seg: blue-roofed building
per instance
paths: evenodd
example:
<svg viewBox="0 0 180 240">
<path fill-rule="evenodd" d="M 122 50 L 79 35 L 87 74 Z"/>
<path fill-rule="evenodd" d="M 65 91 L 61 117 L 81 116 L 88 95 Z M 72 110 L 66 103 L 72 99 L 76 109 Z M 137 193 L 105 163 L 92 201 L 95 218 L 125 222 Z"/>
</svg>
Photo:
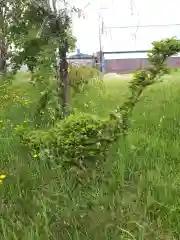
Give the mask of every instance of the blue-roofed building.
<svg viewBox="0 0 180 240">
<path fill-rule="evenodd" d="M 94 66 L 95 62 L 95 58 L 94 55 L 91 55 L 83 53 L 80 52 L 80 49 L 77 49 L 77 53 L 73 55 L 69 56 L 69 63 L 73 64 L 71 65 L 75 65 L 79 66 L 77 65 L 86 66 L 92 66 L 90 67 Z"/>
<path fill-rule="evenodd" d="M 93 55 L 91 55 L 83 53 L 80 52 L 80 49 L 77 49 L 77 53 L 69 57 L 70 59 L 73 58 L 73 59 L 76 58 L 76 59 L 83 58 L 88 58 L 92 59 L 93 57 Z"/>
</svg>

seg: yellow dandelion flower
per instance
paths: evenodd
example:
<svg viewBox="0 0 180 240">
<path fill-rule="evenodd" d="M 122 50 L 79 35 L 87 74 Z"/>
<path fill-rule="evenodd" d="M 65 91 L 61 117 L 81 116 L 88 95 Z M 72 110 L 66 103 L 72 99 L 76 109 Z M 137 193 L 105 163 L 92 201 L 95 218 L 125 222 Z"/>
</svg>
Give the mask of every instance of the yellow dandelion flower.
<svg viewBox="0 0 180 240">
<path fill-rule="evenodd" d="M 6 175 L 2 174 L 1 176 L 0 174 L 0 184 L 2 184 L 4 179 L 6 178 Z"/>
<path fill-rule="evenodd" d="M 5 179 L 6 177 L 6 175 L 2 174 L 1 176 L 0 174 L 0 179 Z"/>
<path fill-rule="evenodd" d="M 38 154 L 34 154 L 33 157 L 36 158 L 38 157 Z"/>
</svg>

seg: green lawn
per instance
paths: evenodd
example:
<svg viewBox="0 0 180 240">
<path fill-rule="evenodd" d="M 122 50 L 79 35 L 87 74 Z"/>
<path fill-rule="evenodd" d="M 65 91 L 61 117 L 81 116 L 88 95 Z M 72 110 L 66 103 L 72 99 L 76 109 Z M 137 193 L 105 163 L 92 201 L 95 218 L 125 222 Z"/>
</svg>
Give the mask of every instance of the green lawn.
<svg viewBox="0 0 180 240">
<path fill-rule="evenodd" d="M 79 186 L 73 172 L 68 174 L 63 171 L 60 164 L 55 163 L 47 164 L 47 162 L 34 159 L 30 156 L 25 148 L 20 145 L 18 139 L 14 134 L 14 128 L 25 120 L 33 120 L 33 115 L 40 91 L 23 80 L 23 74 L 9 89 L 0 87 L 0 174 L 8 175 L 0 187 L 0 240 L 44 240 L 49 239 L 86 240 L 120 240 L 128 240 L 132 239 L 141 240 L 167 240 L 180 239 L 180 129 L 180 77 L 179 73 L 175 73 L 169 77 L 166 77 L 164 81 L 148 88 L 144 93 L 133 113 L 130 132 L 127 138 L 119 142 L 118 151 L 110 151 L 108 162 L 102 163 L 102 170 L 92 172 L 92 178 L 88 179 L 84 176 L 84 180 Z M 77 95 L 73 101 L 73 105 L 76 110 L 95 114 L 106 117 L 110 111 L 115 109 L 116 105 L 121 105 L 128 95 L 128 81 L 119 79 L 105 80 L 103 85 L 92 86 L 83 94 Z"/>
</svg>

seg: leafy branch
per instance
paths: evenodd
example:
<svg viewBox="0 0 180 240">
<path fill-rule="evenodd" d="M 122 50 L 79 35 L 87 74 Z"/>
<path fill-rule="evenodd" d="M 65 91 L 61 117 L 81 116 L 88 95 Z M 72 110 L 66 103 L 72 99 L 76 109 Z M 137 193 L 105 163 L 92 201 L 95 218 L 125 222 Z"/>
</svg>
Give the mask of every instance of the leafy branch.
<svg viewBox="0 0 180 240">
<path fill-rule="evenodd" d="M 153 48 L 149 51 L 148 57 L 149 63 L 152 65 L 144 70 L 137 71 L 133 76 L 133 78 L 130 83 L 129 87 L 131 94 L 130 96 L 124 103 L 121 107 L 117 108 L 116 112 L 121 113 L 123 117 L 123 123 L 124 133 L 125 135 L 129 127 L 128 123 L 131 115 L 132 115 L 133 110 L 137 103 L 140 99 L 143 92 L 147 87 L 153 84 L 157 83 L 158 79 L 159 79 L 164 75 L 169 73 L 169 69 L 166 63 L 166 60 L 170 57 L 177 54 L 180 50 L 180 42 L 175 38 L 169 38 L 159 41 L 154 41 L 152 44 Z"/>
</svg>

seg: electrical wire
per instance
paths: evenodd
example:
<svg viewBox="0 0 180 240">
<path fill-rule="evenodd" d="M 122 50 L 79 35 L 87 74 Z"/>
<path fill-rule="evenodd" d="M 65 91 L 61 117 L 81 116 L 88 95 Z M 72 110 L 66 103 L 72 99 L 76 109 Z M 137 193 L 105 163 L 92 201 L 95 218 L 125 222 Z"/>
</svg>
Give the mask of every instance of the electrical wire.
<svg viewBox="0 0 180 240">
<path fill-rule="evenodd" d="M 131 25 L 127 26 L 106 26 L 106 28 L 111 29 L 121 29 L 136 28 L 140 28 L 155 27 L 167 27 L 180 26 L 180 23 L 175 23 L 177 24 L 160 24 L 156 25 L 158 24 L 154 25 L 135 25 L 129 26 Z"/>
</svg>

